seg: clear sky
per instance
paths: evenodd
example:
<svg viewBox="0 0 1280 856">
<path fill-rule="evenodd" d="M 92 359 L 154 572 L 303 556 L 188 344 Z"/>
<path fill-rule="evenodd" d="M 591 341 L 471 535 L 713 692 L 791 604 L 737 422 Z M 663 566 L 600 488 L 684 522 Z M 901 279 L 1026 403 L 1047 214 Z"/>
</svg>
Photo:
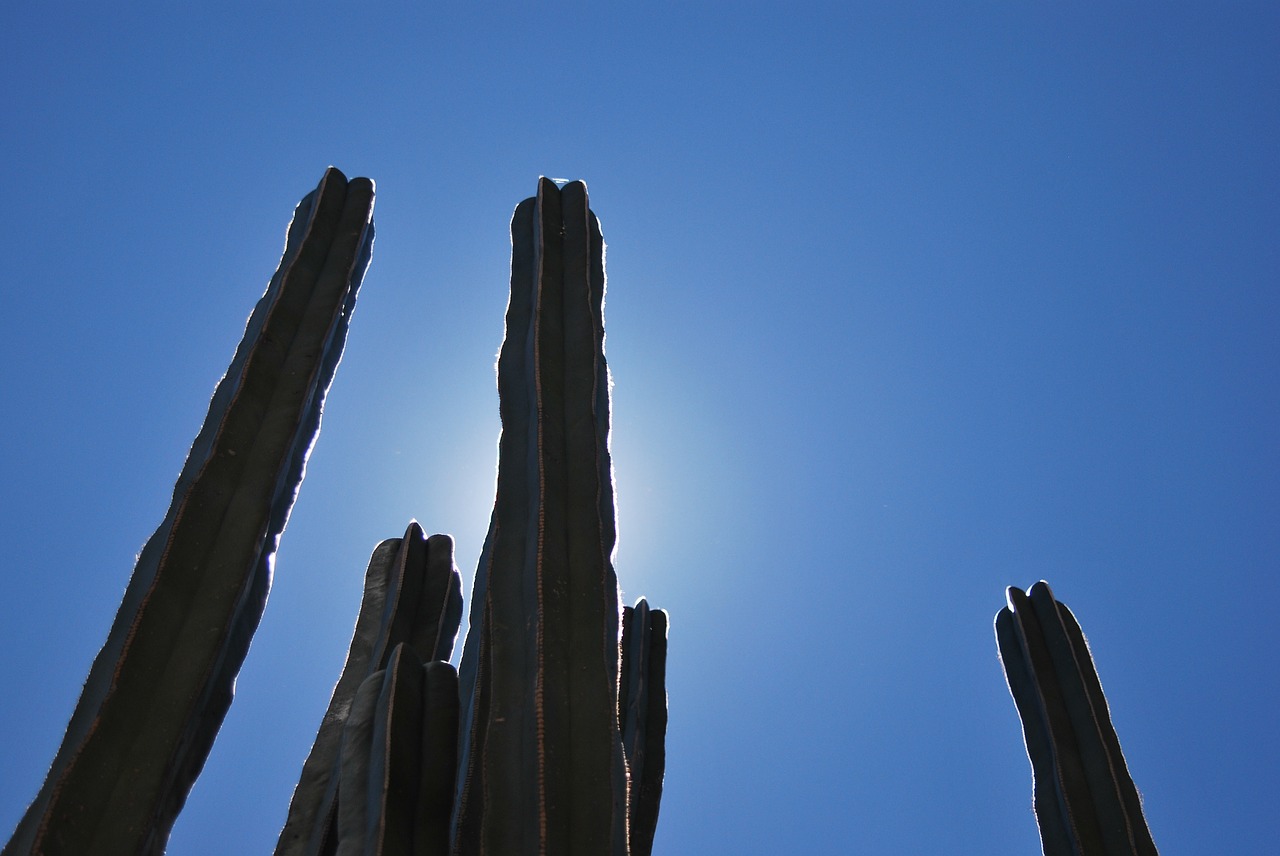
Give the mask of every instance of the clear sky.
<svg viewBox="0 0 1280 856">
<path fill-rule="evenodd" d="M 4 585 L 0 608 L 0 838 L 7 835 L 42 780 L 141 546 L 159 522 L 211 394 L 278 259 L 291 209 L 330 165 L 377 180 L 377 244 L 310 467 L 277 559 L 275 585 L 224 727 L 171 841 L 171 854 L 269 853 L 347 648 L 369 551 L 412 519 L 454 537 L 468 587 L 489 517 L 498 429 L 494 368 L 506 298 L 510 212 L 543 175 L 586 179 L 608 243 L 608 353 L 615 381 L 613 446 L 620 514 L 619 575 L 628 603 L 641 594 L 671 612 L 669 761 L 656 854 L 1037 853 L 1028 766 L 990 628 L 1006 586 L 1048 579 L 1087 633 L 1161 853 L 1274 854 L 1280 675 L 1280 7 L 1273 3 L 969 4 L 660 3 L 621 13 L 614 4 L 345 4 L 49 3 L 0 6 L 0 152 L 7 167 L 0 226 L 5 333 L 0 339 L 0 525 Z"/>
</svg>

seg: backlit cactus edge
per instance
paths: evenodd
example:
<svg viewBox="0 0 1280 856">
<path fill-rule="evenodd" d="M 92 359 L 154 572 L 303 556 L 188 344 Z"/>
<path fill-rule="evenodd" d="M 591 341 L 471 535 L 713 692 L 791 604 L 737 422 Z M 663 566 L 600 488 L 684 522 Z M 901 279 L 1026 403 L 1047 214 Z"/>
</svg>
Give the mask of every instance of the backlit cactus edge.
<svg viewBox="0 0 1280 856">
<path fill-rule="evenodd" d="M 536 196 L 517 205 L 512 221 L 511 293 L 498 369 L 502 429 L 495 506 L 473 588 L 469 630 L 457 672 L 450 663 L 464 605 L 450 537 L 425 534 L 417 523 L 373 550 L 349 654 L 292 798 L 276 856 L 647 856 L 652 850 L 665 764 L 667 615 L 642 601 L 623 610 L 612 562 L 615 533 L 612 469 L 609 453 L 609 378 L 603 351 L 604 243 L 583 183 L 541 180 Z M 47 779 L 0 856 L 35 854 L 160 854 L 230 703 L 233 683 L 265 604 L 272 558 L 302 477 L 372 245 L 373 184 L 330 169 L 295 211 L 280 266 L 255 310 L 179 477 L 169 513 L 142 551 L 112 629 L 94 664 Z M 1083 636 L 1069 611 L 1038 583 L 1027 596 L 1013 588 L 996 624 L 1001 659 L 1020 715 L 1035 779 L 1035 809 L 1046 854 L 1155 854 Z"/>
</svg>

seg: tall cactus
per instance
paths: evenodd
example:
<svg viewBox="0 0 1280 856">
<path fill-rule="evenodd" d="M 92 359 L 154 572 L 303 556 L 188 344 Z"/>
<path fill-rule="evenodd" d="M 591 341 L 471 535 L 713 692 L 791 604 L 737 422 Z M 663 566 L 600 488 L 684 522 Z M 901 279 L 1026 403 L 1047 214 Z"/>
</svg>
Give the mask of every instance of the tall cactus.
<svg viewBox="0 0 1280 856">
<path fill-rule="evenodd" d="M 448 665 L 449 647 L 412 643 L 418 623 L 439 613 L 438 605 L 403 616 L 384 604 L 396 583 L 382 583 L 393 547 L 386 543 L 375 551 L 349 659 L 296 792 L 276 856 L 523 856 L 649 856 L 664 771 L 666 615 L 643 602 L 621 612 L 612 561 L 615 533 L 609 435 L 609 377 L 603 354 L 604 243 L 581 181 L 562 188 L 544 178 L 535 197 L 521 203 L 514 213 L 511 294 L 498 370 L 502 429 L 495 508 L 473 588 L 470 626 L 459 674 Z M 446 564 L 426 562 L 423 590 L 441 590 Z"/>
<path fill-rule="evenodd" d="M 609 450 L 608 374 L 603 357 L 603 241 L 581 181 L 560 188 L 543 178 L 536 197 L 518 205 L 512 223 L 512 290 L 498 370 L 502 429 L 495 510 L 477 574 L 469 634 L 459 675 L 464 701 L 455 832 L 459 852 L 589 854 L 626 853 L 626 769 L 617 720 L 619 610 L 617 581 L 610 561 L 616 536 Z"/>
<path fill-rule="evenodd" d="M 1127 768 L 1085 637 L 1071 611 L 1054 597 L 1047 583 L 1040 581 L 1026 593 L 1010 586 L 1007 593 L 1008 605 L 997 614 L 995 626 L 999 652 L 1009 686 L 1022 721 L 1026 747 L 1033 768 L 1035 809 L 1045 856 L 1156 856 L 1156 848 L 1143 816 L 1140 797 Z"/>
<path fill-rule="evenodd" d="M 231 700 L 233 683 L 265 605 L 274 553 L 304 473 L 306 459 L 317 433 L 325 394 L 340 358 L 356 294 L 372 250 L 373 184 L 365 178 L 351 181 L 332 167 L 295 210 L 280 266 L 249 319 L 242 343 L 214 394 L 206 420 L 180 473 L 168 513 L 141 553 L 108 638 L 95 661 L 48 776 L 2 854 L 157 854 L 163 851 L 172 823 L 205 759 Z"/>
</svg>

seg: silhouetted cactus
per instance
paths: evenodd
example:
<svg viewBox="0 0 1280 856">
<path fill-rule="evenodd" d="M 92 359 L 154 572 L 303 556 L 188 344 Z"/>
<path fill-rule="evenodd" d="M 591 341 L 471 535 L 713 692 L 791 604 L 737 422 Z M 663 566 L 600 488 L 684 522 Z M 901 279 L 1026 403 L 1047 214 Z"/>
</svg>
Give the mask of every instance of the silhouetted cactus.
<svg viewBox="0 0 1280 856">
<path fill-rule="evenodd" d="M 561 190 L 543 178 L 537 197 L 519 204 L 512 221 L 512 289 L 498 371 L 502 430 L 495 510 L 477 574 L 469 633 L 459 674 L 463 698 L 459 790 L 454 810 L 457 852 L 595 854 L 626 853 L 626 767 L 617 720 L 619 609 L 617 581 L 611 563 L 615 532 L 611 466 L 608 453 L 608 375 L 603 356 L 603 242 L 583 184 L 575 182 Z"/>
<path fill-rule="evenodd" d="M 651 851 L 656 826 L 665 768 L 665 735 L 667 720 L 665 677 L 667 634 L 667 616 L 664 611 L 651 609 L 642 597 L 634 607 L 625 608 L 623 618 L 621 676 L 619 691 L 619 721 L 629 773 L 629 822 L 631 855 L 647 856 Z"/>
<path fill-rule="evenodd" d="M 603 352 L 604 242 L 581 181 L 562 187 L 542 178 L 536 196 L 517 205 L 512 221 L 511 293 L 498 369 L 502 429 L 495 505 L 475 580 L 468 633 L 459 670 L 449 664 L 463 609 L 451 538 L 425 535 L 417 523 L 373 550 L 348 657 L 299 780 L 275 854 L 285 856 L 650 856 L 665 769 L 667 616 L 642 600 L 621 610 L 614 567 L 615 517 L 609 439 L 610 379 Z M 140 556 L 107 641 L 96 659 L 47 779 L 1 855 L 159 854 L 230 703 L 234 679 L 265 605 L 272 558 L 302 477 L 372 245 L 373 183 L 331 170 L 295 210 L 280 267 L 248 321 L 246 332 L 180 474 L 170 510 Z M 1021 718 L 1034 776 L 1034 804 L 1046 856 L 1156 855 L 1085 639 L 1072 614 L 1041 581 L 1026 594 L 1012 587 L 995 623 L 1001 660 Z"/>
<path fill-rule="evenodd" d="M 1020 715 L 1034 779 L 1034 806 L 1045 856 L 1154 856 L 1157 852 L 1143 816 L 1140 797 L 1128 771 L 1085 637 L 1070 610 L 1054 597 L 1047 583 L 1040 581 L 1026 593 L 1010 586 L 1007 606 L 998 613 L 995 623 L 999 652 L 1011 692 Z"/>
<path fill-rule="evenodd" d="M 247 323 L 244 338 L 213 396 L 207 417 L 178 479 L 169 511 L 142 551 L 107 640 L 96 659 L 47 779 L 3 852 L 5 856 L 24 854 L 129 854 L 162 852 L 173 822 L 203 764 L 231 700 L 233 683 L 265 604 L 273 555 L 303 475 L 306 459 L 319 427 L 323 400 L 341 354 L 357 290 L 372 251 L 373 184 L 365 178 L 348 181 L 338 170 L 329 168 L 317 189 L 301 201 L 289 228 L 281 264 Z"/>
</svg>

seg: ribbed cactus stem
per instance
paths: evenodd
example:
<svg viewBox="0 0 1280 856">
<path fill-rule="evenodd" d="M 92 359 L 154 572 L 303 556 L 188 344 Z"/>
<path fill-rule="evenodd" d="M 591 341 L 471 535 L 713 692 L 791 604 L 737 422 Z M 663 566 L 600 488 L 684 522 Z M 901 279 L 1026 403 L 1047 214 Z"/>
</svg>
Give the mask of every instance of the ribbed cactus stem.
<svg viewBox="0 0 1280 856">
<path fill-rule="evenodd" d="M 1026 593 L 1012 587 L 1008 589 L 1008 606 L 998 613 L 995 624 L 999 652 L 1011 692 L 1020 715 L 1034 779 L 1034 806 L 1045 856 L 1154 856 L 1157 851 L 1143 816 L 1140 797 L 1127 768 L 1085 637 L 1070 610 L 1054 598 L 1049 586 L 1041 580 Z"/>
<path fill-rule="evenodd" d="M 593 856 L 627 853 L 627 774 L 617 716 L 619 668 L 619 598 L 612 562 L 615 534 L 612 470 L 609 455 L 609 379 L 603 351 L 604 243 L 582 182 L 557 185 L 543 178 L 536 197 L 519 204 L 513 217 L 511 294 L 498 370 L 502 431 L 495 507 L 477 575 L 459 683 L 463 698 L 458 792 L 454 808 L 454 854 L 545 854 Z"/>
<path fill-rule="evenodd" d="M 333 168 L 296 210 L 279 269 L 249 319 L 243 341 L 212 399 L 208 414 L 179 477 L 168 513 L 141 553 L 109 636 L 95 661 L 49 775 L 3 854 L 162 853 L 173 821 L 205 759 L 231 700 L 233 683 L 266 602 L 273 555 L 303 475 L 306 459 L 319 427 L 323 400 L 341 354 L 357 289 L 371 255 L 373 186 L 367 179 L 348 180 Z"/>
<path fill-rule="evenodd" d="M 648 856 L 653 850 L 653 836 L 658 827 L 658 805 L 662 797 L 662 780 L 667 768 L 667 613 L 659 609 L 650 609 L 648 601 L 642 598 L 622 611 L 622 678 L 618 686 L 618 728 L 622 728 L 622 746 L 627 758 L 627 770 L 630 781 L 627 798 L 627 822 L 630 833 L 631 856 Z"/>
<path fill-rule="evenodd" d="M 619 699 L 619 721 L 629 773 L 629 811 L 628 815 L 630 856 L 649 856 L 656 827 L 665 769 L 665 733 L 667 721 L 667 704 L 665 680 L 668 617 L 664 611 L 651 609 L 642 597 L 635 606 L 624 609 L 622 631 L 622 660 Z"/>
<path fill-rule="evenodd" d="M 344 729 L 340 763 L 335 856 L 448 856 L 448 809 L 455 772 L 457 724 L 457 682 L 453 666 L 440 660 L 423 664 L 409 646 L 401 642 L 391 653 L 387 666 L 366 678 L 356 693 Z"/>
</svg>

